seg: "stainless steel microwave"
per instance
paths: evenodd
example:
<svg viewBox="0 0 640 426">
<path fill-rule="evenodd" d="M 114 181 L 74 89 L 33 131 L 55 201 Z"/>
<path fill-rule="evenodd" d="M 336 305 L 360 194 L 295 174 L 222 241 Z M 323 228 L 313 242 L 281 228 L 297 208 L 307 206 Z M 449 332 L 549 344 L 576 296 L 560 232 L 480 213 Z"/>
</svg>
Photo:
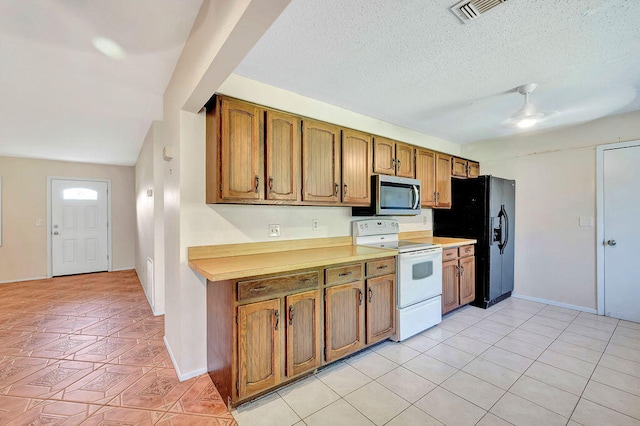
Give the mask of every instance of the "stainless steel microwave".
<svg viewBox="0 0 640 426">
<path fill-rule="evenodd" d="M 357 216 L 386 215 L 398 216 L 403 215 L 419 215 L 421 212 L 421 181 L 416 179 L 382 175 L 373 175 L 371 188 L 372 194 L 372 202 L 370 207 L 352 207 L 352 215 Z"/>
</svg>

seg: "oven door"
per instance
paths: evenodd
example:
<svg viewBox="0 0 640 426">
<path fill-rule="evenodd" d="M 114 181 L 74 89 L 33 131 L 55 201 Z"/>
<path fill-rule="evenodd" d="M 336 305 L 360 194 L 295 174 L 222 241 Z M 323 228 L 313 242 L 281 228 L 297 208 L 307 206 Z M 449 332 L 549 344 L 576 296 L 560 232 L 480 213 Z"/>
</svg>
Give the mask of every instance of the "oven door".
<svg viewBox="0 0 640 426">
<path fill-rule="evenodd" d="M 421 250 L 407 253 L 401 253 L 398 257 L 398 275 L 397 294 L 398 308 L 403 308 L 436 296 L 442 294 L 442 251 L 439 247 L 438 249 Z"/>
</svg>

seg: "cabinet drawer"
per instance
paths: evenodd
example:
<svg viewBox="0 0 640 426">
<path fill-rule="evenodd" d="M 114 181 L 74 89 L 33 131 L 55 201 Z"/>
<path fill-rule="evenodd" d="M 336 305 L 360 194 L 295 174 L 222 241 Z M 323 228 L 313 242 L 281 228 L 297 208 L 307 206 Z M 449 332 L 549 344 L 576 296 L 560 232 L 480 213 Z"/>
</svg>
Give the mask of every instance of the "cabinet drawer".
<svg viewBox="0 0 640 426">
<path fill-rule="evenodd" d="M 361 280 L 363 275 L 363 271 L 362 264 L 355 264 L 351 265 L 325 269 L 325 284 L 332 285 L 342 283 L 346 283 Z"/>
<path fill-rule="evenodd" d="M 283 293 L 287 293 L 318 287 L 318 272 L 304 273 L 272 277 L 246 281 L 240 281 L 237 283 L 238 289 L 238 301 L 240 301 L 268 296 Z"/>
<path fill-rule="evenodd" d="M 469 256 L 474 255 L 474 245 L 465 245 L 467 246 L 463 246 L 459 247 L 459 257 L 465 257 Z"/>
<path fill-rule="evenodd" d="M 370 277 L 375 276 L 395 273 L 395 258 L 388 259 L 384 259 L 376 261 L 371 261 L 366 263 L 366 276 Z"/>
<path fill-rule="evenodd" d="M 458 248 L 450 248 L 448 249 L 444 249 L 442 254 L 442 258 L 443 262 L 449 260 L 456 259 L 458 256 Z"/>
</svg>

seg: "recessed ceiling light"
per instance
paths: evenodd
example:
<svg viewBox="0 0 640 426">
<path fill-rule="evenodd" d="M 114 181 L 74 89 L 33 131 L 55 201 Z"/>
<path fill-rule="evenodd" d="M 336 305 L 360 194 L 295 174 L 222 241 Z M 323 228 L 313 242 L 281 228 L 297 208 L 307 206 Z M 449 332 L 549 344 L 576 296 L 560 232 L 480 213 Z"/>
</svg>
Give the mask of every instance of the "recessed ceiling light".
<svg viewBox="0 0 640 426">
<path fill-rule="evenodd" d="M 95 37 L 92 39 L 92 43 L 95 48 L 106 56 L 113 59 L 123 59 L 126 57 L 126 53 L 122 47 L 117 43 L 109 38 L 103 37 Z"/>
</svg>

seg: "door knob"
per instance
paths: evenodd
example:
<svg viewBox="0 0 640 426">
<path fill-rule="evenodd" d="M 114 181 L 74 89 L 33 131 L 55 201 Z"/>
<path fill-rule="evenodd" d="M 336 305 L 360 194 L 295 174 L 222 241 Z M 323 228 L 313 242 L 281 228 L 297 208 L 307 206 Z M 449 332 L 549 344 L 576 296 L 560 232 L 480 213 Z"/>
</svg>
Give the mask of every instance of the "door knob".
<svg viewBox="0 0 640 426">
<path fill-rule="evenodd" d="M 53 234 L 55 235 L 59 235 L 58 231 L 54 231 Z"/>
<path fill-rule="evenodd" d="M 615 246 L 617 244 L 616 241 L 611 239 L 612 240 L 609 240 L 605 243 L 610 246 Z"/>
</svg>

